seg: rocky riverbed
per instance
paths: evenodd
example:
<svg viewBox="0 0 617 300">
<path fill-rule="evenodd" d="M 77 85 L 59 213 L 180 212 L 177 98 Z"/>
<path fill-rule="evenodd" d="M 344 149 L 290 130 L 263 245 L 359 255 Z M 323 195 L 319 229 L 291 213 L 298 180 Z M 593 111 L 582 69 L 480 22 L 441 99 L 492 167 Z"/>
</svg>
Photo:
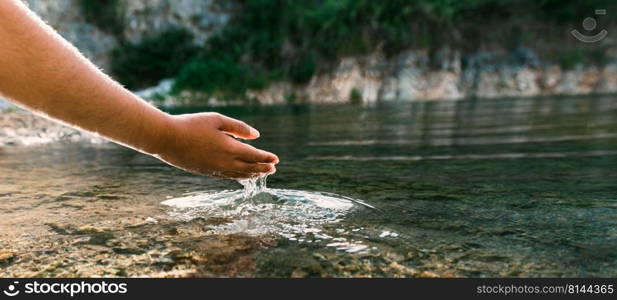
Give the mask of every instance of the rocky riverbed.
<svg viewBox="0 0 617 300">
<path fill-rule="evenodd" d="M 36 229 L 17 235 L 15 231 L 3 232 L 0 242 L 0 276 L 7 277 L 253 277 L 258 276 L 277 277 L 424 277 L 457 276 L 457 271 L 445 264 L 442 256 L 419 249 L 402 254 L 397 252 L 398 245 L 391 245 L 392 250 L 384 249 L 381 254 L 367 253 L 344 255 L 332 248 L 315 246 L 312 251 L 276 235 L 220 234 L 215 228 L 232 220 L 216 218 L 197 218 L 187 222 L 172 218 L 161 212 L 154 217 L 136 217 L 101 206 L 117 216 L 90 224 L 78 225 L 78 221 L 63 223 L 48 222 Z M 408 266 L 410 261 L 424 261 L 412 267 Z M 71 207 L 67 204 L 63 209 L 76 210 L 76 206 Z M 140 210 L 140 214 L 153 213 Z M 144 205 L 137 205 L 138 210 Z"/>
</svg>

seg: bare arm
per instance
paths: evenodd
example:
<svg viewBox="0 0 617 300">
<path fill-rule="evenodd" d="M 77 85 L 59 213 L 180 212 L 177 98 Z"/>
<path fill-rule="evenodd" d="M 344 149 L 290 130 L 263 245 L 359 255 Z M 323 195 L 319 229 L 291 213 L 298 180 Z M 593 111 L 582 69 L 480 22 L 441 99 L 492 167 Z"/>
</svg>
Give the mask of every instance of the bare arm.
<svg viewBox="0 0 617 300">
<path fill-rule="evenodd" d="M 177 116 L 171 116 L 148 104 L 104 74 L 83 56 L 71 45 L 30 11 L 18 0 L 0 0 L 0 94 L 22 106 L 49 117 L 100 135 L 119 143 L 156 157 L 177 167 L 200 174 L 239 178 L 244 178 L 275 171 L 274 164 L 279 162 L 275 155 L 255 148 L 231 138 L 227 134 L 247 139 L 258 138 L 259 132 L 242 122 L 214 113 L 207 113 Z"/>
</svg>

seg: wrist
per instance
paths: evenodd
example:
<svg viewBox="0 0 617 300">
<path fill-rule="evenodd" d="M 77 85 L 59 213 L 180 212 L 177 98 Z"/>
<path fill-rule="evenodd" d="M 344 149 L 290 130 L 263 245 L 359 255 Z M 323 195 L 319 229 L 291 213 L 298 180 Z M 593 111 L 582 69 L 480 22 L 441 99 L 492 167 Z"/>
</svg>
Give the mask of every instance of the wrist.
<svg viewBox="0 0 617 300">
<path fill-rule="evenodd" d="M 148 140 L 144 145 L 142 150 L 147 153 L 153 155 L 158 156 L 162 155 L 165 150 L 173 144 L 173 140 L 175 137 L 175 132 L 174 117 L 167 113 L 160 111 L 157 114 L 156 120 L 151 128 L 149 128 Z"/>
</svg>

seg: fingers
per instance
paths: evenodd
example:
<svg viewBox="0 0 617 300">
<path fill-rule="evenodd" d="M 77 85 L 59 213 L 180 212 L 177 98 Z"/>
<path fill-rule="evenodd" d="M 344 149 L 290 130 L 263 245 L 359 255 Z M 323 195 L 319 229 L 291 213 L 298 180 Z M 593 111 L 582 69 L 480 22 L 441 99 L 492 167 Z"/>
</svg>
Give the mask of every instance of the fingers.
<svg viewBox="0 0 617 300">
<path fill-rule="evenodd" d="M 270 174 L 271 174 L 277 171 L 274 165 L 270 164 L 266 164 L 248 163 L 240 161 L 235 161 L 234 166 L 238 172 L 246 173 L 255 175 Z"/>
<path fill-rule="evenodd" d="M 260 136 L 259 132 L 255 129 L 243 122 L 220 114 L 221 125 L 220 123 L 219 129 L 227 133 L 240 138 L 247 139 L 255 139 Z"/>
<path fill-rule="evenodd" d="M 211 174 L 207 174 L 216 177 L 227 179 L 234 179 L 238 180 L 243 179 L 253 178 L 258 176 L 258 174 L 229 171 L 223 171 L 219 172 L 216 172 Z"/>
<path fill-rule="evenodd" d="M 271 153 L 257 149 L 249 145 L 243 143 L 237 142 L 233 153 L 237 155 L 236 158 L 242 161 L 250 163 L 266 163 L 275 164 L 279 162 L 279 160 L 277 156 Z M 255 139 L 260 136 L 259 132 L 255 129 L 243 122 L 220 114 L 221 125 L 220 123 L 219 129 L 234 136 L 246 139 Z"/>
<path fill-rule="evenodd" d="M 222 171 L 220 172 L 216 172 L 211 174 L 207 174 L 216 177 L 227 179 L 233 179 L 237 180 L 253 178 L 257 176 L 256 174 L 227 171 Z"/>
<path fill-rule="evenodd" d="M 233 165 L 233 170 L 229 170 L 216 172 L 209 174 L 218 177 L 236 179 L 243 179 L 259 177 L 266 175 L 275 173 L 276 171 L 274 165 L 268 164 L 260 164 L 248 163 L 240 161 L 236 161 Z"/>
<path fill-rule="evenodd" d="M 276 164 L 279 162 L 279 158 L 275 154 L 265 151 L 256 148 L 250 145 L 239 142 L 236 141 L 237 145 L 233 152 L 236 154 L 236 159 L 249 163 L 255 163 Z"/>
</svg>

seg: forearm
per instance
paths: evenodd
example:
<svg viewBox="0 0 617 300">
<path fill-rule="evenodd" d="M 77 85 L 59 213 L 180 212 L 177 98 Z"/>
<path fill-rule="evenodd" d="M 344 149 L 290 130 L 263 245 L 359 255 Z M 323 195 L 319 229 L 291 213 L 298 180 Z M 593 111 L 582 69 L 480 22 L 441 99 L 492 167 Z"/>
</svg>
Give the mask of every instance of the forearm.
<svg viewBox="0 0 617 300">
<path fill-rule="evenodd" d="M 171 116 L 146 103 L 104 74 L 79 53 L 76 49 L 41 21 L 17 0 L 0 0 L 0 94 L 25 107 L 66 123 L 101 135 L 122 144 L 152 155 L 174 166 L 200 174 L 238 178 L 246 178 L 275 172 L 274 164 L 278 163 L 277 156 L 233 139 L 230 135 L 246 139 L 257 139 L 260 133 L 243 122 L 214 113 Z"/>
<path fill-rule="evenodd" d="M 104 74 L 86 59 L 72 46 L 30 12 L 18 0 L 1 0 L 0 5 L 0 94 L 21 105 L 53 118 L 98 134 L 145 152 L 152 153 L 161 148 L 159 144 L 164 142 L 169 120 L 166 114 L 146 103 Z"/>
</svg>

